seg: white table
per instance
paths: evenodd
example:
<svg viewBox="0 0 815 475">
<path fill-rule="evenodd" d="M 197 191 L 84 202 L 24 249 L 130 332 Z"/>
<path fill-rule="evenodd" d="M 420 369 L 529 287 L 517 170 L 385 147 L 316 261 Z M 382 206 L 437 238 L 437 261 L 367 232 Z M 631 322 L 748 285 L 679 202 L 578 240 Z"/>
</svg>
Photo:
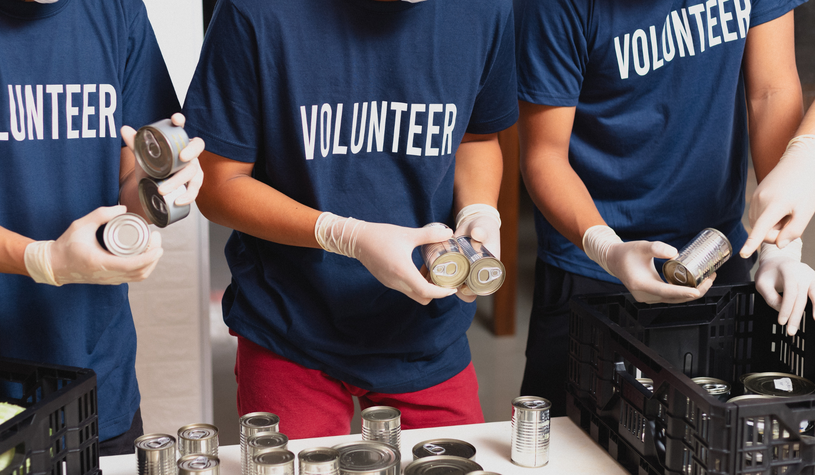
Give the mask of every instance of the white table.
<svg viewBox="0 0 815 475">
<path fill-rule="evenodd" d="M 452 438 L 468 442 L 476 448 L 476 461 L 485 470 L 507 475 L 545 474 L 596 475 L 628 475 L 626 471 L 586 434 L 565 416 L 551 419 L 550 460 L 546 466 L 538 468 L 522 468 L 510 462 L 511 425 L 509 421 L 425 429 L 403 430 L 401 436 L 403 470 L 412 460 L 412 449 L 417 443 L 436 438 Z M 100 465 L 104 475 L 134 475 L 138 473 L 135 454 L 100 458 Z M 307 439 L 290 440 L 287 448 L 295 454 L 304 449 L 315 447 L 328 447 L 345 442 L 361 440 L 361 434 Z M 220 470 L 221 475 L 240 475 L 240 445 L 219 446 Z"/>
</svg>

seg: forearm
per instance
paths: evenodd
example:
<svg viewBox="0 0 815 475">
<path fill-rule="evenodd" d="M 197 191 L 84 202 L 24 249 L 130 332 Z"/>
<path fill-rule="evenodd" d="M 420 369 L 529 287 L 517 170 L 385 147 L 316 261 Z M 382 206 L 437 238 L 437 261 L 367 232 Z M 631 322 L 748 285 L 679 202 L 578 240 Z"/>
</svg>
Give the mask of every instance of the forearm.
<svg viewBox="0 0 815 475">
<path fill-rule="evenodd" d="M 142 206 L 139 198 L 138 187 L 139 180 L 147 175 L 137 166 L 134 154 L 128 147 L 123 147 L 121 152 L 120 165 L 120 182 L 119 203 L 127 207 L 128 212 L 137 214 L 142 217 L 149 220 Z"/>
<path fill-rule="evenodd" d="M 503 158 L 496 134 L 484 135 L 467 134 L 464 140 L 460 145 L 456 154 L 456 159 L 454 185 L 454 214 L 461 210 L 465 206 L 473 204 L 486 204 L 493 207 L 497 207 L 503 171 Z"/>
<path fill-rule="evenodd" d="M 761 97 L 748 100 L 748 111 L 750 119 L 749 131 L 751 154 L 757 179 L 760 183 L 775 166 L 784 152 L 789 141 L 795 134 L 800 124 L 802 128 L 809 125 L 801 123 L 803 112 L 800 88 L 791 87 L 787 89 L 780 89 L 769 91 Z M 815 128 L 815 119 L 811 125 Z"/>
<path fill-rule="evenodd" d="M 33 240 L 11 231 L 4 228 L 0 227 L 0 273 L 13 274 L 28 275 L 24 260 L 25 247 L 33 241 Z"/>
</svg>

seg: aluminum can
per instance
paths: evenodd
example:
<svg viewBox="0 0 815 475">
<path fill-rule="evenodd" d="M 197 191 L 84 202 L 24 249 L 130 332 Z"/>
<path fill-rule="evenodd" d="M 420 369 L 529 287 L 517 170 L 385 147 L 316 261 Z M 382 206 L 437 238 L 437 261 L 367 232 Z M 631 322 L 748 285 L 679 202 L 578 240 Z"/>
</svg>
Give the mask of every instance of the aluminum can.
<svg viewBox="0 0 815 475">
<path fill-rule="evenodd" d="M 171 119 L 166 119 L 141 127 L 137 132 L 134 142 L 134 153 L 137 161 L 141 167 L 149 176 L 160 179 L 166 178 L 185 167 L 187 163 L 180 160 L 179 155 L 180 151 L 189 144 L 189 138 L 183 128 L 173 125 Z"/>
<path fill-rule="evenodd" d="M 460 236 L 456 238 L 462 252 L 468 259 L 470 268 L 468 276 L 465 281 L 470 291 L 479 296 L 489 295 L 497 291 L 502 285 L 505 279 L 505 270 L 504 266 L 482 243 L 473 240 L 467 236 Z"/>
<path fill-rule="evenodd" d="M 741 380 L 746 394 L 753 394 L 777 397 L 789 397 L 809 395 L 815 392 L 815 384 L 804 378 L 793 374 L 773 372 L 765 372 L 761 373 L 752 373 L 742 376 Z"/>
<path fill-rule="evenodd" d="M 126 213 L 115 217 L 108 222 L 99 227 L 96 234 L 97 240 L 104 249 L 117 256 L 126 257 L 138 255 L 146 251 L 149 244 L 150 234 L 150 230 L 147 221 L 140 216 L 132 213 Z"/>
<path fill-rule="evenodd" d="M 456 288 L 465 282 L 469 274 L 469 260 L 462 252 L 457 240 L 452 238 L 442 242 L 422 245 L 421 253 L 429 275 L 432 282 L 436 285 L 447 288 Z M 429 223 L 424 227 L 440 227 L 449 228 L 445 223 Z"/>
<path fill-rule="evenodd" d="M 637 378 L 636 380 L 645 387 L 645 388 L 653 393 L 654 389 L 653 380 L 650 378 Z"/>
<path fill-rule="evenodd" d="M 404 475 L 464 475 L 474 471 L 484 470 L 479 464 L 471 460 L 465 458 L 448 455 L 438 455 L 436 456 L 424 457 L 413 461 L 406 467 Z"/>
<path fill-rule="evenodd" d="M 387 406 L 373 406 L 363 410 L 361 413 L 362 427 L 361 431 L 363 440 L 368 441 L 377 441 L 386 443 L 401 451 L 401 413 L 398 409 Z"/>
<path fill-rule="evenodd" d="M 241 466 L 241 473 L 244 475 L 249 475 L 248 466 L 253 454 L 248 450 L 247 443 L 250 437 L 261 432 L 278 432 L 280 419 L 277 415 L 267 412 L 253 412 L 241 416 L 239 420 L 240 428 Z"/>
<path fill-rule="evenodd" d="M 134 440 L 137 462 L 137 471 L 138 475 L 176 475 L 177 471 L 176 450 L 176 439 L 170 435 L 157 433 L 143 435 Z"/>
<path fill-rule="evenodd" d="M 203 423 L 196 423 L 181 427 L 178 431 L 179 451 L 181 456 L 196 454 L 204 454 L 217 458 L 219 441 L 218 436 L 218 428 L 212 425 Z"/>
<path fill-rule="evenodd" d="M 333 447 L 339 452 L 339 461 L 340 475 L 399 475 L 401 471 L 400 461 L 401 457 L 400 452 L 389 444 L 375 441 L 360 441 L 340 444 Z"/>
<path fill-rule="evenodd" d="M 176 199 L 186 192 L 186 186 L 182 185 L 167 195 L 161 195 L 157 189 L 167 180 L 157 180 L 149 177 L 145 177 L 140 180 L 138 188 L 140 201 L 145 214 L 149 217 L 152 223 L 159 227 L 163 228 L 188 216 L 191 208 L 190 204 L 179 206 L 175 204 Z"/>
<path fill-rule="evenodd" d="M 546 399 L 534 396 L 521 396 L 512 400 L 513 411 L 511 423 L 511 460 L 514 464 L 524 467 L 540 467 L 546 465 L 549 460 L 550 422 L 550 414 L 551 403 Z"/>
<path fill-rule="evenodd" d="M 721 379 L 705 377 L 697 377 L 692 379 L 693 382 L 703 387 L 710 395 L 715 397 L 721 401 L 726 401 L 729 399 L 731 390 L 731 385 L 727 382 Z"/>
<path fill-rule="evenodd" d="M 695 238 L 680 250 L 676 258 L 666 261 L 663 265 L 663 274 L 668 282 L 672 284 L 693 287 L 697 287 L 725 263 L 732 256 L 732 247 L 726 236 L 718 230 L 711 228 L 705 228 Z"/>
<path fill-rule="evenodd" d="M 295 455 L 291 451 L 284 449 L 277 448 L 263 450 L 253 456 L 252 461 L 252 465 L 253 470 L 249 475 L 295 475 Z"/>
<path fill-rule="evenodd" d="M 190 454 L 181 457 L 177 463 L 178 471 L 178 475 L 219 475 L 220 466 L 220 462 L 217 456 L 213 456 L 205 454 Z"/>
<path fill-rule="evenodd" d="M 277 432 L 259 432 L 250 436 L 246 439 L 245 446 L 241 446 L 242 456 L 242 460 L 241 473 L 245 475 L 249 475 L 253 473 L 253 457 L 263 451 L 274 449 L 287 449 L 288 443 L 288 437 L 284 434 Z"/>
<path fill-rule="evenodd" d="M 474 461 L 476 460 L 476 448 L 471 444 L 462 440 L 438 438 L 440 439 L 432 439 L 417 443 L 412 450 L 414 460 L 431 456 L 444 455 L 456 456 Z"/>
<path fill-rule="evenodd" d="M 335 448 L 323 447 L 305 449 L 299 452 L 298 456 L 299 462 L 299 475 L 339 475 L 339 463 L 340 453 Z"/>
</svg>

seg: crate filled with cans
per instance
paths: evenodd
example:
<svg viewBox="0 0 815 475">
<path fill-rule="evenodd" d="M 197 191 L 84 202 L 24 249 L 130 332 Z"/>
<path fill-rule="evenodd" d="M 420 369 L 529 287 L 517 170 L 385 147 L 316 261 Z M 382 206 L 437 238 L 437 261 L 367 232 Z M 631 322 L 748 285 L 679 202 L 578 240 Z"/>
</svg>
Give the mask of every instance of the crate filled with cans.
<svg viewBox="0 0 815 475">
<path fill-rule="evenodd" d="M 815 332 L 805 330 L 813 324 L 811 306 L 807 306 L 800 330 L 793 336 L 786 335 L 786 328 L 777 323 L 778 315 L 756 291 L 754 284 L 712 287 L 702 299 L 682 304 L 642 304 L 626 293 L 575 297 L 571 303 L 569 377 L 567 403 L 568 416 L 632 474 L 756 474 L 813 473 L 815 468 Z"/>
</svg>

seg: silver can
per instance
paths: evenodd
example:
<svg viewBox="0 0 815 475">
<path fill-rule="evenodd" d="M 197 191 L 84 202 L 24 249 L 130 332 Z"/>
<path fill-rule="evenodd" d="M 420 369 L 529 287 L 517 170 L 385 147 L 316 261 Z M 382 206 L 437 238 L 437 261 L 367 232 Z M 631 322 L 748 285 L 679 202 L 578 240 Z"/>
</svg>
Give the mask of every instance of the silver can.
<svg viewBox="0 0 815 475">
<path fill-rule="evenodd" d="M 253 465 L 252 461 L 254 456 L 263 451 L 274 449 L 287 449 L 288 443 L 288 437 L 282 433 L 276 432 L 259 432 L 247 437 L 244 448 L 243 441 L 242 442 L 241 450 L 243 455 L 242 460 L 241 473 L 245 475 L 251 475 L 253 472 Z M 243 438 L 243 433 L 240 437 Z"/>
<path fill-rule="evenodd" d="M 544 466 L 549 462 L 550 423 L 550 414 L 551 403 L 546 399 L 534 396 L 521 396 L 512 400 L 513 410 L 511 424 L 511 461 L 517 465 L 531 468 Z"/>
<path fill-rule="evenodd" d="M 339 451 L 334 448 L 324 447 L 316 447 L 303 450 L 298 453 L 299 464 L 299 475 L 339 475 L 339 459 L 340 455 Z"/>
<path fill-rule="evenodd" d="M 134 440 L 137 462 L 137 471 L 138 475 L 175 475 L 177 472 L 176 449 L 176 441 L 174 437 L 170 435 L 157 433 L 143 435 Z"/>
<path fill-rule="evenodd" d="M 219 443 L 217 427 L 210 424 L 200 423 L 196 423 L 181 427 L 178 431 L 179 451 L 182 457 L 186 455 L 197 454 L 209 455 L 218 458 L 218 449 Z"/>
<path fill-rule="evenodd" d="M 465 282 L 471 292 L 480 296 L 489 295 L 497 291 L 502 285 L 505 279 L 505 269 L 503 264 L 481 243 L 472 239 L 467 236 L 459 236 L 456 239 L 463 254 L 467 257 L 470 270 L 467 278 Z"/>
<path fill-rule="evenodd" d="M 241 474 L 248 475 L 248 468 L 250 459 L 253 454 L 248 450 L 247 443 L 250 437 L 261 432 L 278 432 L 280 419 L 277 415 L 267 412 L 255 412 L 248 413 L 240 417 L 239 421 L 240 429 L 240 444 L 242 456 L 241 461 Z"/>
<path fill-rule="evenodd" d="M 448 455 L 438 455 L 436 456 L 426 457 L 414 460 L 405 469 L 404 475 L 464 475 L 474 471 L 484 470 L 479 464 L 471 460 L 465 458 Z"/>
<path fill-rule="evenodd" d="M 728 382 L 720 379 L 707 377 L 696 377 L 691 380 L 707 391 L 707 393 L 721 401 L 726 401 L 730 398 L 731 386 Z"/>
<path fill-rule="evenodd" d="M 177 463 L 178 475 L 219 475 L 220 460 L 215 456 L 204 454 L 190 454 L 181 457 Z"/>
<path fill-rule="evenodd" d="M 295 475 L 295 454 L 288 450 L 276 448 L 264 450 L 254 455 L 252 459 L 252 464 L 253 470 L 249 475 Z"/>
<path fill-rule="evenodd" d="M 137 132 L 134 142 L 134 153 L 137 161 L 141 167 L 149 176 L 160 179 L 166 178 L 185 167 L 187 163 L 180 160 L 179 155 L 180 151 L 189 144 L 189 138 L 183 128 L 173 125 L 171 119 L 166 119 L 141 127 Z"/>
<path fill-rule="evenodd" d="M 96 234 L 97 240 L 104 249 L 117 256 L 124 257 L 134 256 L 142 253 L 147 250 L 149 244 L 150 234 L 150 230 L 146 220 L 140 216 L 132 213 L 126 213 L 115 217 L 108 222 L 99 227 Z"/>
<path fill-rule="evenodd" d="M 361 412 L 362 427 L 361 431 L 363 440 L 370 441 L 377 441 L 389 444 L 398 450 L 401 450 L 401 413 L 398 409 L 387 406 L 373 406 L 365 409 Z"/>
<path fill-rule="evenodd" d="M 760 373 L 752 373 L 742 376 L 741 380 L 746 394 L 752 394 L 776 397 L 789 397 L 809 395 L 815 392 L 815 384 L 804 378 L 794 374 L 774 372 L 764 372 Z"/>
<path fill-rule="evenodd" d="M 668 282 L 672 284 L 693 287 L 697 287 L 725 263 L 732 256 L 732 247 L 726 236 L 718 230 L 711 228 L 705 228 L 693 240 L 680 250 L 676 258 L 666 261 L 663 265 L 663 274 Z"/>
<path fill-rule="evenodd" d="M 187 191 L 186 185 L 182 185 L 166 195 L 161 195 L 157 189 L 167 180 L 157 180 L 147 177 L 140 179 L 138 188 L 140 201 L 143 209 L 145 213 L 156 226 L 163 228 L 188 216 L 191 208 L 190 204 L 179 206 L 175 204 L 176 200 Z"/>
<path fill-rule="evenodd" d="M 427 457 L 441 455 L 450 455 L 468 459 L 474 461 L 476 460 L 476 448 L 471 444 L 462 440 L 452 439 L 440 438 L 438 439 L 432 439 L 417 443 L 412 450 L 414 460 Z"/>
<path fill-rule="evenodd" d="M 346 442 L 333 447 L 339 452 L 339 461 L 340 475 L 399 475 L 401 471 L 400 461 L 401 457 L 400 452 L 389 444 L 375 441 Z"/>
<path fill-rule="evenodd" d="M 465 282 L 469 274 L 469 260 L 462 252 L 457 240 L 451 238 L 443 242 L 421 245 L 421 254 L 431 280 L 436 285 L 446 288 L 456 288 Z M 444 223 L 429 223 L 424 227 L 441 227 L 449 229 Z"/>
</svg>

